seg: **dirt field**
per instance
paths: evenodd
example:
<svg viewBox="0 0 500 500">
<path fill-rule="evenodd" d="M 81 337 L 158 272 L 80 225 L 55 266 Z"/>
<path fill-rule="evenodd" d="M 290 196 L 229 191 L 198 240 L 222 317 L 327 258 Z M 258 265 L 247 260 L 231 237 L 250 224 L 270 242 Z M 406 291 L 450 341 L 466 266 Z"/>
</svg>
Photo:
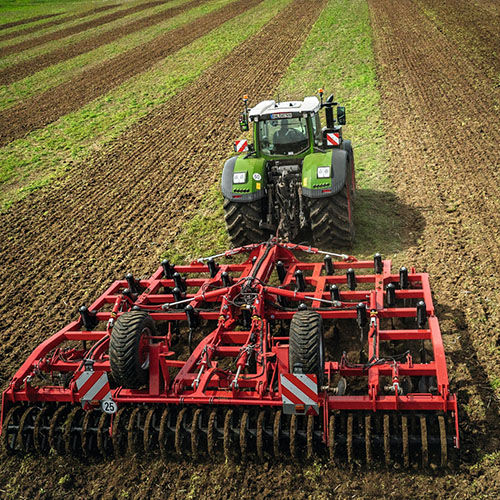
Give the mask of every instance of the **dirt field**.
<svg viewBox="0 0 500 500">
<path fill-rule="evenodd" d="M 155 0 L 157 1 L 140 4 L 102 16 L 97 19 L 86 21 L 70 27 L 59 30 L 55 32 L 44 35 L 2 48 L 3 55 L 8 55 L 35 47 L 41 45 L 50 41 L 62 39 L 74 34 L 105 24 L 126 16 L 164 3 L 163 0 Z M 88 15 L 97 13 L 92 10 Z M 109 6 L 104 10 L 109 10 Z"/>
<path fill-rule="evenodd" d="M 129 34 L 153 25 L 203 3 L 206 0 L 193 0 L 177 7 L 173 7 L 147 17 L 138 19 L 127 24 L 107 31 L 102 35 L 98 35 L 85 39 L 80 42 L 62 47 L 54 50 L 50 52 L 9 67 L 4 70 L 0 71 L 0 84 L 8 84 L 26 77 L 58 62 L 70 59 L 84 53 L 111 42 Z M 159 3 L 155 2 L 147 6 L 149 7 Z M 135 12 L 140 11 L 136 8 Z M 97 25 L 95 22 L 92 27 Z"/>
<path fill-rule="evenodd" d="M 55 20 L 50 21 L 41 25 L 34 26 L 21 29 L 12 33 L 4 34 L 0 36 L 0 41 L 7 40 L 23 35 L 26 35 L 50 27 L 55 26 L 75 20 L 83 18 L 118 7 L 121 4 L 115 4 L 113 5 L 108 5 L 94 9 L 89 10 L 85 12 L 68 16 L 61 17 Z M 24 50 L 30 47 L 28 43 L 25 47 L 21 46 L 21 47 L 14 45 L 6 53 L 2 52 L 5 56 L 8 53 L 15 52 L 19 50 Z M 37 18 L 33 18 L 17 23 L 22 24 L 35 21 Z M 12 27 L 17 24 L 6 23 L 6 25 L 10 24 L 10 26 L 4 26 L 4 28 L 8 27 Z M 47 39 L 41 42 L 39 37 L 38 39 L 38 43 L 44 43 L 49 40 Z"/>
<path fill-rule="evenodd" d="M 369 0 L 383 122 L 390 158 L 386 169 L 398 200 L 416 214 L 413 221 L 405 219 L 405 250 L 393 256 L 394 264 L 410 264 L 429 272 L 449 363 L 451 387 L 459 396 L 462 444 L 461 465 L 451 471 L 355 470 L 333 468 L 319 462 L 307 467 L 291 463 L 275 464 L 163 462 L 156 457 L 132 457 L 103 463 L 50 456 L 50 460 L 33 456 L 1 458 L 0 496 L 23 498 L 198 498 L 379 498 L 498 498 L 500 494 L 500 285 L 497 278 L 500 265 L 500 119 L 499 53 L 500 7 L 497 2 L 476 0 L 467 22 L 461 14 L 471 3 L 464 0 Z M 206 187 L 218 183 L 226 145 L 233 139 L 240 95 L 272 96 L 328 0 L 294 1 L 258 32 L 163 105 L 156 108 L 103 151 L 96 151 L 86 164 L 75 165 L 65 177 L 18 202 L 0 216 L 2 291 L 0 302 L 0 384 L 3 389 L 31 349 L 70 320 L 79 305 L 90 302 L 116 278 L 128 271 L 147 276 L 201 203 Z M 0 145 L 6 144 L 82 106 L 259 2 L 241 0 L 89 70 L 0 114 Z M 53 64 L 52 53 L 45 56 L 47 64 Z"/>
<path fill-rule="evenodd" d="M 104 94 L 126 80 L 148 69 L 165 57 L 219 26 L 223 23 L 255 5 L 262 0 L 239 0 L 224 8 L 213 12 L 194 22 L 168 32 L 154 40 L 88 69 L 69 81 L 52 88 L 41 95 L 25 101 L 0 113 L 0 146 L 48 124 Z"/>
</svg>

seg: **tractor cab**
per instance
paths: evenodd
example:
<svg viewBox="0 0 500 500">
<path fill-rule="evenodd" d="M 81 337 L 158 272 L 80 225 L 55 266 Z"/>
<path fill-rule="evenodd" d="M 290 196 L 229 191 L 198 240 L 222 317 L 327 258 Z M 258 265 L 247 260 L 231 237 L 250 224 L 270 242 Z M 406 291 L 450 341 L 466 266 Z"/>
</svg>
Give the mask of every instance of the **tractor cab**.
<svg viewBox="0 0 500 500">
<path fill-rule="evenodd" d="M 321 143 L 321 132 L 318 112 L 320 108 L 320 101 L 315 97 L 309 97 L 302 101 L 293 101 L 278 103 L 272 100 L 262 102 L 249 111 L 249 120 L 254 123 L 254 138 L 257 153 L 266 156 L 299 156 L 309 152 L 314 145 Z"/>
<path fill-rule="evenodd" d="M 253 132 L 254 146 L 250 146 L 249 150 L 253 151 L 257 157 L 263 157 L 269 159 L 286 156 L 288 158 L 302 158 L 311 153 L 327 148 L 340 146 L 342 139 L 342 127 L 345 123 L 345 108 L 340 106 L 337 109 L 337 121 L 333 116 L 333 108 L 337 103 L 333 102 L 333 95 L 323 102 L 323 92 L 320 88 L 320 99 L 314 96 L 307 97 L 302 101 L 293 101 L 277 102 L 273 100 L 262 101 L 249 110 L 247 104 L 249 99 L 244 95 L 245 109 L 240 118 L 240 127 L 242 131 L 249 131 L 250 123 L 254 124 Z M 325 107 L 326 126 L 322 129 L 319 111 Z"/>
</svg>

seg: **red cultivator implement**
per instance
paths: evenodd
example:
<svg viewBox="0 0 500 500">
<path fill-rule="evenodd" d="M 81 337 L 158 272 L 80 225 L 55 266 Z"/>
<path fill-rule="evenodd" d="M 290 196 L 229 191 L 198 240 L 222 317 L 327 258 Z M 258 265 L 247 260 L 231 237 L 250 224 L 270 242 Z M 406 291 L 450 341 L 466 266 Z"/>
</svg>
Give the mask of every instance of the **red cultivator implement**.
<svg viewBox="0 0 500 500">
<path fill-rule="evenodd" d="M 36 450 L 45 454 L 51 447 L 60 453 L 109 455 L 158 449 L 164 456 L 241 456 L 306 458 L 318 453 L 351 463 L 398 462 L 403 464 L 446 465 L 452 448 L 458 448 L 457 400 L 449 391 L 446 362 L 438 321 L 435 317 L 427 275 L 401 268 L 398 274 L 391 274 L 391 263 L 376 255 L 373 261 L 359 261 L 347 255 L 326 254 L 318 249 L 274 241 L 235 249 L 185 266 L 172 266 L 165 260 L 149 280 L 139 280 L 128 274 L 125 280 L 115 282 L 89 309 L 81 307 L 80 318 L 40 345 L 18 371 L 3 395 L 2 418 L 2 442 L 9 452 Z M 299 261 L 296 253 L 325 254 L 321 262 Z M 232 263 L 241 254 L 249 254 L 242 263 Z"/>
</svg>

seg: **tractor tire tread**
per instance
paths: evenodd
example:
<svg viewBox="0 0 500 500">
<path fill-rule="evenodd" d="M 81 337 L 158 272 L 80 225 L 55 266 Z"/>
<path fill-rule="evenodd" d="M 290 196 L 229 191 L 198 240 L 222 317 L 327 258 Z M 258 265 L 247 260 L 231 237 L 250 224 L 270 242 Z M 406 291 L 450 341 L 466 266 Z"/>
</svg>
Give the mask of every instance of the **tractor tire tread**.
<svg viewBox="0 0 500 500">
<path fill-rule="evenodd" d="M 309 199 L 309 208 L 311 224 L 311 229 L 315 245 L 321 248 L 329 248 L 334 246 L 345 247 L 351 247 L 353 243 L 355 231 L 353 222 L 348 218 L 348 203 L 347 192 L 348 188 L 345 184 L 341 191 L 332 197 Z"/>
<path fill-rule="evenodd" d="M 267 239 L 267 235 L 265 231 L 258 227 L 261 219 L 261 201 L 245 203 L 236 203 L 224 198 L 224 208 L 226 228 L 232 244 L 238 247 L 253 243 L 259 243 Z"/>
</svg>

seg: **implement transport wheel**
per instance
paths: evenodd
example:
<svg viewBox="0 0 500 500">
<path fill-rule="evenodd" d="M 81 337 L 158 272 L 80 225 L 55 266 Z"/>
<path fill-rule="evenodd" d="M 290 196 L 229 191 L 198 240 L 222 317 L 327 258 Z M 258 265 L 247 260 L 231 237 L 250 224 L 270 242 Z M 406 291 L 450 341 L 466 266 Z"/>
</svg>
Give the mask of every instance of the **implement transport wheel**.
<svg viewBox="0 0 500 500">
<path fill-rule="evenodd" d="M 307 200 L 309 208 L 311 229 L 314 242 L 319 248 L 328 248 L 337 246 L 344 247 L 351 247 L 354 240 L 355 231 L 352 210 L 352 198 L 349 192 L 350 188 L 346 183 L 339 193 L 331 197 L 323 198 L 311 198 Z"/>
<path fill-rule="evenodd" d="M 262 206 L 261 199 L 255 202 L 243 203 L 238 203 L 232 202 L 228 199 L 224 199 L 224 207 L 226 227 L 231 241 L 234 246 L 238 247 L 253 243 L 257 243 L 267 240 L 268 236 L 266 232 L 258 226 L 261 220 Z"/>
<path fill-rule="evenodd" d="M 147 351 L 147 347 L 149 343 L 149 336 L 154 335 L 155 329 L 154 322 L 148 313 L 143 311 L 131 311 L 123 314 L 119 317 L 114 326 L 111 335 L 109 347 L 109 357 L 112 375 L 117 385 L 127 388 L 138 388 L 144 385 L 148 379 L 149 355 Z"/>
<path fill-rule="evenodd" d="M 315 311 L 304 310 L 296 312 L 291 320 L 289 336 L 289 368 L 292 373 L 297 362 L 301 364 L 303 373 L 308 374 L 316 374 L 319 388 L 323 385 L 324 377 L 324 341 L 321 315 Z"/>
</svg>

